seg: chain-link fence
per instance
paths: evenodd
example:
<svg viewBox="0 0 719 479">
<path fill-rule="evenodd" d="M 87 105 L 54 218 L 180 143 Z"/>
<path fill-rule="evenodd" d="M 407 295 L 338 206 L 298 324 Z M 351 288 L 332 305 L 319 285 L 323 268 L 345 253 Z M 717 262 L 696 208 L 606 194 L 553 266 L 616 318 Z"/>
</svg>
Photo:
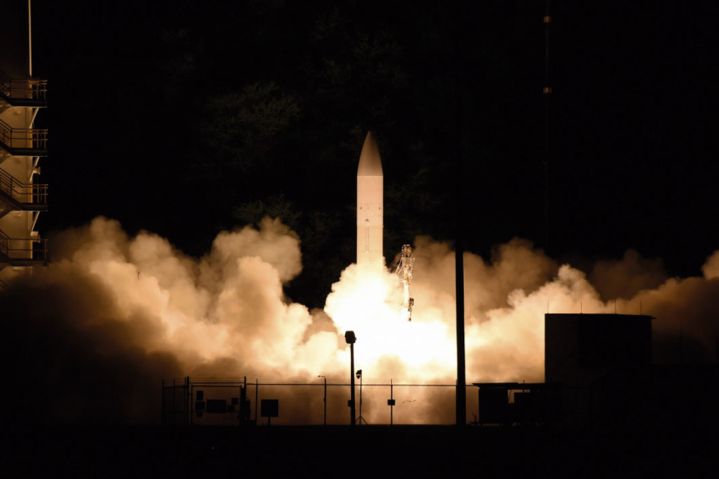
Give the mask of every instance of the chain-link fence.
<svg viewBox="0 0 719 479">
<path fill-rule="evenodd" d="M 162 383 L 162 423 L 167 424 L 212 425 L 272 424 L 283 425 L 345 425 L 351 422 L 350 394 L 351 384 L 328 381 L 321 377 L 315 383 L 263 382 L 258 380 L 187 378 Z M 373 383 L 364 383 L 358 380 L 355 384 L 355 420 L 357 424 L 387 425 L 396 424 L 450 424 L 454 423 L 455 384 Z M 468 418 L 477 420 L 477 390 L 469 387 L 467 391 Z M 277 415 L 273 417 L 271 401 L 277 401 Z"/>
</svg>

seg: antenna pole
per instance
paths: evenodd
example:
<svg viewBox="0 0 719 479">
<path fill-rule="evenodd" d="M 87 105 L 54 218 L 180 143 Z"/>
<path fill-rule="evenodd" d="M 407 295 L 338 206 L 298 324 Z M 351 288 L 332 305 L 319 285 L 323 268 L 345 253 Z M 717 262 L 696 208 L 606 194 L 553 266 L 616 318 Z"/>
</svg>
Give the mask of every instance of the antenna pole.
<svg viewBox="0 0 719 479">
<path fill-rule="evenodd" d="M 28 0 L 27 5 L 28 3 L 28 58 L 29 62 L 28 63 L 28 67 L 29 77 L 33 76 L 32 50 L 32 15 L 31 0 Z"/>
<path fill-rule="evenodd" d="M 545 249 L 550 247 L 550 176 L 549 172 L 550 146 L 550 104 L 552 89 L 550 78 L 550 28 L 552 20 L 550 13 L 550 6 L 551 0 L 546 0 L 545 5 L 545 14 L 543 18 L 545 42 L 544 57 L 544 84 L 543 88 L 544 104 L 544 155 L 543 162 L 545 189 L 544 208 Z"/>
</svg>

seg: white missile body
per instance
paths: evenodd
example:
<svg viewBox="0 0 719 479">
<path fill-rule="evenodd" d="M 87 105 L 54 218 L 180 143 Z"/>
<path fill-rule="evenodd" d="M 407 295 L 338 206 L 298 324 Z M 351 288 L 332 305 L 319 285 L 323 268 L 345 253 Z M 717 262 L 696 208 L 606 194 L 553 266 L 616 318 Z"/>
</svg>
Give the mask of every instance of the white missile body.
<svg viewBox="0 0 719 479">
<path fill-rule="evenodd" d="M 376 142 L 372 133 L 368 132 L 364 142 L 360 156 L 357 174 L 357 264 L 363 266 L 380 267 L 384 266 L 383 247 L 383 173 L 380 155 Z"/>
</svg>

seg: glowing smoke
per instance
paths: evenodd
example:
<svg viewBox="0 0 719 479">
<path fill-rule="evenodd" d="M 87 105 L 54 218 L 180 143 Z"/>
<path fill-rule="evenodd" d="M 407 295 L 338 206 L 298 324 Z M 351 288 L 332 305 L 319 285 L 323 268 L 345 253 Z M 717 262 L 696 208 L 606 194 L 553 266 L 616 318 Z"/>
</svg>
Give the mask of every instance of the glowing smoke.
<svg viewBox="0 0 719 479">
<path fill-rule="evenodd" d="M 223 232 L 215 239 L 210 254 L 198 261 L 183 256 L 164 239 L 148 233 L 142 233 L 131 239 L 126 236 L 117 222 L 98 217 L 88 227 L 64 233 L 56 239 L 59 256 L 50 268 L 69 265 L 92 274 L 112 292 L 122 320 L 139 313 L 154 325 L 153 331 L 142 339 L 142 347 L 149 351 L 168 351 L 176 355 L 190 370 L 200 366 L 209 372 L 207 365 L 222 358 L 225 369 L 230 359 L 237 366 L 216 374 L 236 374 L 248 368 L 271 374 L 275 370 L 284 374 L 321 370 L 334 363 L 335 339 L 331 333 L 318 332 L 305 342 L 302 337 L 313 319 L 305 306 L 284 301 L 282 283 L 293 279 L 301 270 L 299 238 L 277 220 L 263 219 L 259 231 L 248 227 L 233 233 Z"/>
<path fill-rule="evenodd" d="M 347 267 L 328 295 L 324 311 L 312 311 L 285 298 L 282 285 L 301 273 L 300 238 L 278 220 L 264 219 L 258 230 L 250 227 L 217 235 L 209 254 L 198 260 L 184 256 L 161 237 L 145 232 L 129 238 L 116 221 L 98 217 L 89 226 L 64 232 L 53 240 L 54 260 L 49 267 L 11 281 L 0 298 L 6 332 L 3 363 L 19 390 L 14 407 L 45 420 L 84 420 L 157 421 L 160 378 L 184 375 L 263 378 L 270 380 L 316 381 L 318 373 L 344 383 L 349 356 L 342 334 L 350 328 L 358 335 L 357 366 L 365 371 L 365 381 L 452 383 L 455 374 L 454 301 L 454 255 L 448 244 L 421 237 L 415 240 L 416 261 L 412 295 L 417 299 L 411 323 L 401 317 L 402 292 L 397 277 L 386 271 L 361 270 L 356 264 Z M 489 263 L 469 252 L 465 256 L 468 380 L 543 380 L 543 324 L 545 312 L 599 312 L 642 313 L 656 315 L 659 360 L 677 360 L 671 338 L 684 337 L 683 353 L 704 361 L 711 358 L 715 346 L 719 308 L 719 251 L 706 261 L 703 278 L 667 279 L 660 262 L 628 252 L 622 260 L 598 262 L 590 273 L 596 289 L 583 272 L 568 265 L 558 265 L 526 241 L 514 240 L 497 247 Z M 452 400 L 448 392 L 422 391 L 406 399 L 418 405 L 405 408 L 401 422 L 450 422 Z M 369 400 L 363 415 L 372 422 L 387 420 Z M 306 412 L 296 406 L 291 412 L 299 421 Z M 54 391 L 51 408 L 44 391 Z M 330 417 L 345 417 L 345 407 Z"/>
</svg>

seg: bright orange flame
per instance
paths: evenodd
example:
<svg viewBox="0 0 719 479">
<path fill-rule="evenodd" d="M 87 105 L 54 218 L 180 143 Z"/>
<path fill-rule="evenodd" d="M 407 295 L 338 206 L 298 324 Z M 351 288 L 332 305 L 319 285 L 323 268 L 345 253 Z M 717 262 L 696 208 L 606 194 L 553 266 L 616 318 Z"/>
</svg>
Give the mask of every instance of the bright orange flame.
<svg viewBox="0 0 719 479">
<path fill-rule="evenodd" d="M 412 322 L 407 320 L 407 312 L 403 306 L 404 294 L 402 286 L 397 277 L 384 269 L 352 265 L 342 273 L 341 281 L 334 284 L 332 293 L 327 298 L 325 310 L 331 317 L 340 331 L 353 330 L 357 334 L 356 357 L 358 367 L 363 367 L 368 376 L 383 380 L 389 379 L 382 365 L 385 361 L 401 365 L 401 371 L 394 371 L 405 376 L 401 379 L 424 380 L 451 377 L 455 352 L 453 333 L 436 308 L 415 308 Z"/>
</svg>

